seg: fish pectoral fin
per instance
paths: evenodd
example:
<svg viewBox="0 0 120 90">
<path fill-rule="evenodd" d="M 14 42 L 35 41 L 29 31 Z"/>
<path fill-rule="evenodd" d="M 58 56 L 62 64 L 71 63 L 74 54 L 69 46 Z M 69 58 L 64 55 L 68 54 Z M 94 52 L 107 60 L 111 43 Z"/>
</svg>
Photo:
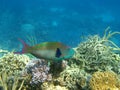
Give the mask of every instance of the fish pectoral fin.
<svg viewBox="0 0 120 90">
<path fill-rule="evenodd" d="M 55 57 L 59 58 L 62 54 L 60 49 L 58 48 L 57 47 Z"/>
</svg>

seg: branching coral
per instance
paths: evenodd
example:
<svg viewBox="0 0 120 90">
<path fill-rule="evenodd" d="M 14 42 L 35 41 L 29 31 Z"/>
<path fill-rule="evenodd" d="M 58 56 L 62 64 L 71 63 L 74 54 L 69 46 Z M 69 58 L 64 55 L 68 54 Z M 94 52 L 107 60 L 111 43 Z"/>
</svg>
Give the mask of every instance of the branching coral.
<svg viewBox="0 0 120 90">
<path fill-rule="evenodd" d="M 80 69 L 80 68 L 73 66 L 69 67 L 67 67 L 64 71 L 60 73 L 60 77 L 54 80 L 54 82 L 56 82 L 60 84 L 58 85 L 64 86 L 70 89 L 71 90 L 79 90 L 84 88 L 85 90 L 87 87 L 88 80 L 90 76 L 90 75 L 85 72 L 85 71 Z"/>
<path fill-rule="evenodd" d="M 37 84 L 47 81 L 51 81 L 52 79 L 51 73 L 50 75 L 49 72 L 50 67 L 48 67 L 47 62 L 43 59 L 33 59 L 35 60 L 31 60 L 27 65 L 26 68 L 26 72 L 27 74 L 31 74 L 32 78 L 33 79 L 29 82 L 32 84 Z"/>
<path fill-rule="evenodd" d="M 93 74 L 91 79 L 90 80 L 90 84 L 89 85 L 91 89 L 92 90 L 120 90 L 120 81 L 118 79 L 117 74 L 113 73 L 115 72 L 110 72 L 107 71 L 103 72 L 96 72 Z"/>
<path fill-rule="evenodd" d="M 116 48 L 120 48 L 117 45 L 114 44 L 114 42 L 111 41 L 109 39 L 114 35 L 116 34 L 120 34 L 120 32 L 111 32 L 111 31 L 109 31 L 110 30 L 110 27 L 108 27 L 105 29 L 104 36 L 102 37 L 102 42 L 106 42 L 106 41 L 109 42 L 114 45 Z M 108 32 L 109 31 L 109 32 Z"/>
<path fill-rule="evenodd" d="M 0 49 L 0 53 L 8 53 L 8 51 L 6 50 Z"/>
<path fill-rule="evenodd" d="M 30 84 L 30 83 L 33 84 L 39 85 L 39 83 L 41 83 L 45 81 L 50 81 L 52 78 L 50 73 L 49 75 L 49 70 L 50 68 L 48 66 L 46 61 L 42 59 L 32 59 L 31 62 L 29 57 L 25 55 L 21 55 L 12 53 L 8 53 L 6 54 L 2 57 L 0 59 L 0 86 L 2 86 L 4 90 L 8 90 L 9 87 L 9 90 L 18 90 L 25 89 L 29 90 L 33 88 Z M 28 89 L 27 86 L 30 86 Z M 27 73 L 26 75 L 24 74 Z M 25 71 L 27 72 L 24 72 Z"/>
<path fill-rule="evenodd" d="M 118 74 L 120 74 L 120 56 L 114 52 L 114 50 L 118 50 L 119 52 L 119 47 L 113 42 L 110 40 L 109 39 L 112 35 L 117 34 L 119 34 L 119 32 L 115 32 L 111 33 L 110 31 L 107 35 L 107 30 L 110 28 L 107 28 L 105 34 L 102 38 L 97 35 L 93 36 L 89 36 L 91 37 L 87 38 L 87 41 L 80 43 L 80 45 L 76 48 L 75 49 L 76 53 L 74 57 L 68 61 L 68 66 L 64 71 L 60 73 L 60 77 L 55 81 L 58 81 L 59 85 L 62 85 L 67 87 L 71 90 L 78 90 L 83 89 L 88 90 L 88 84 L 92 73 L 96 72 L 97 71 L 113 71 L 117 73 Z"/>
<path fill-rule="evenodd" d="M 21 84 L 19 81 L 20 77 L 15 76 L 10 78 L 6 71 L 4 71 L 0 73 L 0 84 L 3 88 L 3 90 L 17 90 L 15 89 L 20 90 L 21 90 L 24 82 L 24 80 L 22 80 Z"/>
<path fill-rule="evenodd" d="M 9 87 L 9 90 L 17 90 L 15 89 L 21 90 L 22 86 L 24 82 L 20 76 L 22 71 L 24 68 L 26 64 L 29 60 L 29 59 L 30 58 L 25 55 L 17 55 L 12 53 L 8 53 L 6 54 L 2 57 L 0 59 L 0 84 L 3 88 L 4 90 L 8 90 Z"/>
<path fill-rule="evenodd" d="M 27 63 L 28 63 L 29 59 L 29 57 L 25 55 L 18 55 L 13 53 L 10 53 L 6 54 L 2 57 L 0 59 L 0 70 L 1 72 L 4 68 L 5 70 L 6 71 L 13 74 L 14 75 L 18 74 L 20 70 L 21 71 L 22 71 Z"/>
<path fill-rule="evenodd" d="M 25 55 L 19 55 L 11 53 L 6 52 L 7 54 L 0 58 L 0 85 L 6 90 L 7 90 L 8 86 L 10 87 L 10 90 L 16 90 L 14 89 L 21 90 L 31 90 L 35 89 L 38 90 L 38 88 L 44 90 L 64 89 L 67 90 L 67 89 L 72 90 L 88 90 L 89 85 L 91 90 L 102 90 L 98 88 L 102 86 L 103 90 L 108 89 L 113 90 L 119 90 L 120 88 L 120 81 L 118 80 L 117 73 L 119 76 L 120 72 L 120 58 L 119 54 L 114 52 L 115 50 L 120 51 L 120 49 L 114 42 L 110 40 L 110 36 L 111 37 L 116 34 L 120 34 L 120 32 L 106 32 L 109 30 L 109 26 L 105 31 L 105 33 L 103 37 L 102 38 L 97 35 L 88 37 L 87 41 L 80 43 L 78 47 L 75 48 L 76 53 L 73 58 L 70 59 L 63 63 L 58 64 L 60 63 L 57 62 L 48 66 L 48 63 L 43 59 L 36 59 L 36 58 L 30 60 L 29 57 Z M 104 83 L 104 87 L 103 88 L 101 82 L 102 83 Z M 62 64 L 63 68 L 60 68 Z M 99 72 L 101 71 L 106 71 L 104 72 Z M 29 59 L 30 61 L 28 64 Z M 114 71 L 115 73 L 111 72 Z M 93 76 L 90 75 L 93 74 Z M 100 71 L 98 72 L 95 71 Z M 51 76 L 52 73 L 52 78 Z"/>
<path fill-rule="evenodd" d="M 91 73 L 99 70 L 101 71 L 108 70 L 112 70 L 119 74 L 120 73 L 120 69 L 118 69 L 120 66 L 120 58 L 119 54 L 117 54 L 112 50 L 119 50 L 118 46 L 112 42 L 113 41 L 108 40 L 111 36 L 119 32 L 112 32 L 114 33 L 110 33 L 107 35 L 105 34 L 103 38 L 101 38 L 97 35 L 91 37 L 90 36 L 86 42 L 80 43 L 80 44 L 76 49 L 76 53 L 75 57 L 78 62 L 81 63 L 82 68 L 86 68 L 84 69 L 88 72 L 92 72 Z"/>
<path fill-rule="evenodd" d="M 1 57 L 6 53 L 8 53 L 8 51 L 6 50 L 0 49 L 0 57 Z"/>
</svg>

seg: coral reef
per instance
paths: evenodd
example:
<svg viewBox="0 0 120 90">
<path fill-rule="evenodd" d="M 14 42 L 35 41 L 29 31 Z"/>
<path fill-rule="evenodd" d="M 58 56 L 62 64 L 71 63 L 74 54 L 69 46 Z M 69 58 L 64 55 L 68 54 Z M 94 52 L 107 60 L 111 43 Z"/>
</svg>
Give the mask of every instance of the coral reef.
<svg viewBox="0 0 120 90">
<path fill-rule="evenodd" d="M 49 72 L 50 67 L 48 67 L 47 62 L 43 59 L 35 59 L 37 58 L 33 59 L 26 65 L 25 73 L 30 74 L 32 78 L 30 82 L 32 84 L 37 84 L 47 81 L 51 81 L 52 79 L 51 73 L 50 75 Z"/>
<path fill-rule="evenodd" d="M 6 53 L 8 53 L 8 51 L 6 50 L 0 49 L 0 57 L 1 57 Z"/>
<path fill-rule="evenodd" d="M 119 47 L 113 42 L 110 40 L 109 40 L 111 36 L 115 34 L 119 34 L 119 32 L 108 32 L 108 35 L 106 29 L 105 34 L 102 38 L 97 35 L 88 37 L 87 40 L 79 44 L 79 46 L 73 49 L 77 52 L 76 53 L 73 58 L 69 59 L 68 61 L 68 65 L 65 70 L 60 73 L 59 77 L 58 77 L 54 79 L 54 83 L 57 83 L 58 85 L 67 87 L 70 90 L 89 90 L 89 83 L 91 76 L 94 72 L 101 71 L 114 71 L 118 76 L 120 73 L 120 57 L 118 52 L 120 51 Z M 108 27 L 107 29 L 109 29 Z M 117 50 L 117 54 L 116 52 Z"/>
<path fill-rule="evenodd" d="M 90 82 L 89 85 L 91 90 L 120 90 L 120 81 L 117 75 L 118 74 L 116 74 L 113 72 L 103 71 L 105 72 L 96 72 L 93 74 L 91 80 L 90 78 Z"/>
<path fill-rule="evenodd" d="M 42 87 L 42 90 L 70 90 L 65 87 L 63 87 L 59 85 L 54 85 L 53 83 L 45 82 L 44 82 L 41 87 Z"/>
<path fill-rule="evenodd" d="M 71 67 L 73 68 L 70 67 L 68 68 L 62 72 L 61 71 L 60 77 L 59 77 L 53 81 L 56 83 L 56 82 L 61 86 L 67 87 L 69 90 L 79 90 L 85 88 L 83 89 L 87 89 L 87 87 L 88 81 L 91 76 L 92 75 L 88 74 L 83 70 L 81 70 L 77 67 Z"/>
<path fill-rule="evenodd" d="M 120 32 L 107 32 L 110 28 L 108 27 L 105 31 L 105 33 L 103 37 L 101 37 L 97 35 L 93 36 L 89 36 L 86 41 L 82 42 L 77 46 L 79 47 L 74 48 L 75 52 L 74 56 L 68 60 L 64 60 L 61 62 L 50 62 L 50 64 L 49 65 L 47 60 L 43 59 L 38 59 L 30 55 L 26 56 L 27 55 L 21 55 L 15 54 L 11 52 L 11 53 L 4 51 L 0 51 L 4 53 L 2 57 L 0 59 L 0 87 L 3 87 L 4 90 L 8 90 L 8 86 L 10 90 L 119 90 L 120 88 L 120 58 L 119 53 L 120 55 L 120 49 L 114 42 L 110 40 L 111 37 L 116 34 L 120 34 Z"/>
<path fill-rule="evenodd" d="M 21 90 L 21 88 L 24 82 L 24 78 L 23 81 L 21 77 L 20 78 L 22 70 L 24 69 L 26 65 L 29 60 L 29 59 L 30 58 L 25 55 L 17 55 L 11 52 L 12 53 L 8 52 L 7 54 L 3 55 L 4 56 L 0 58 L 0 86 L 3 87 L 4 90 L 8 90 L 9 87 L 9 90 L 17 90 L 15 89 Z"/>
<path fill-rule="evenodd" d="M 20 90 L 21 90 L 23 86 L 24 82 L 24 79 L 21 79 L 20 75 L 19 77 L 17 76 L 12 76 L 11 74 L 11 76 L 5 71 L 2 72 L 0 72 L 0 87 L 2 87 L 3 90 L 17 90 L 15 89 Z M 1 90 L 2 89 L 0 89 L 0 90 Z"/>
<path fill-rule="evenodd" d="M 35 59 L 30 59 L 28 56 L 24 55 L 15 54 L 11 52 L 9 52 L 5 54 L 0 58 L 0 87 L 4 88 L 2 89 L 4 90 L 8 90 L 9 87 L 9 90 L 17 90 L 15 89 L 20 90 L 22 89 L 26 90 L 30 90 L 34 87 L 35 88 L 34 84 L 38 85 L 38 87 L 37 86 L 36 89 L 37 90 L 38 88 L 39 87 L 40 89 L 40 83 L 42 83 L 46 81 L 51 81 L 52 79 L 52 77 L 50 73 L 49 75 L 49 70 L 50 68 L 48 66 L 46 61 L 42 59 L 38 59 L 34 58 Z"/>
<path fill-rule="evenodd" d="M 11 52 L 11 53 L 8 53 L 4 55 L 3 57 L 0 58 L 0 71 L 2 71 L 3 70 L 3 67 L 7 72 L 13 72 L 15 76 L 16 75 L 16 73 L 18 73 L 18 71 L 20 71 L 24 69 L 26 64 L 28 63 L 29 60 L 30 60 L 29 57 L 25 55 L 18 55 L 18 54 L 15 54 Z M 16 72 L 17 71 L 17 72 Z"/>
<path fill-rule="evenodd" d="M 92 36 L 90 36 L 87 40 L 87 41 L 80 43 L 80 45 L 76 48 L 76 52 L 75 57 L 78 64 L 79 62 L 79 64 L 81 67 L 82 68 L 86 69 L 84 70 L 90 73 L 92 73 L 96 71 L 99 71 L 112 70 L 117 73 L 120 74 L 120 58 L 119 54 L 116 54 L 115 52 L 117 49 L 117 52 L 120 52 L 120 51 L 119 47 L 112 42 L 113 41 L 107 40 L 113 35 L 117 33 L 114 32 L 112 33 L 107 34 L 109 35 L 104 35 L 103 39 L 102 37 L 101 39 L 98 35 Z"/>
<path fill-rule="evenodd" d="M 7 53 L 9 51 L 1 49 L 0 48 L 0 53 Z"/>
</svg>

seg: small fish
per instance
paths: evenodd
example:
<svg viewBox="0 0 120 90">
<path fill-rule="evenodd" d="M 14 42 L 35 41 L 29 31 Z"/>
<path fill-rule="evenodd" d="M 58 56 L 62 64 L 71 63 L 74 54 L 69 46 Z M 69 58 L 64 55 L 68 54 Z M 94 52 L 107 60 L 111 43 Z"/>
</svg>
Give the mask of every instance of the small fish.
<svg viewBox="0 0 120 90">
<path fill-rule="evenodd" d="M 39 44 L 33 45 L 35 46 L 30 46 L 24 42 L 24 41 L 20 39 L 20 41 L 23 45 L 23 48 L 21 52 L 14 52 L 17 53 L 21 54 L 25 53 L 29 53 L 38 58 L 49 60 L 56 60 L 61 61 L 62 60 L 71 58 L 74 54 L 74 50 L 71 48 L 59 42 L 44 42 Z"/>
</svg>

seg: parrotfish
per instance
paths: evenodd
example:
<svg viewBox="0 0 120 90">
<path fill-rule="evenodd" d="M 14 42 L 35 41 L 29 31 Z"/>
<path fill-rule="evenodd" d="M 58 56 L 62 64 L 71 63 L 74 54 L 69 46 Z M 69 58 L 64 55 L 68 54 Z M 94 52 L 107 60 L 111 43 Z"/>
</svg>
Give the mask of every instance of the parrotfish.
<svg viewBox="0 0 120 90">
<path fill-rule="evenodd" d="M 59 61 L 71 58 L 74 54 L 74 50 L 71 48 L 59 42 L 44 42 L 39 44 L 33 45 L 35 46 L 30 46 L 24 42 L 24 41 L 20 39 L 21 43 L 23 44 L 23 48 L 22 51 L 18 52 L 14 52 L 17 53 L 21 54 L 25 53 L 29 53 L 38 58 L 42 59 L 51 60 L 55 60 Z"/>
</svg>

